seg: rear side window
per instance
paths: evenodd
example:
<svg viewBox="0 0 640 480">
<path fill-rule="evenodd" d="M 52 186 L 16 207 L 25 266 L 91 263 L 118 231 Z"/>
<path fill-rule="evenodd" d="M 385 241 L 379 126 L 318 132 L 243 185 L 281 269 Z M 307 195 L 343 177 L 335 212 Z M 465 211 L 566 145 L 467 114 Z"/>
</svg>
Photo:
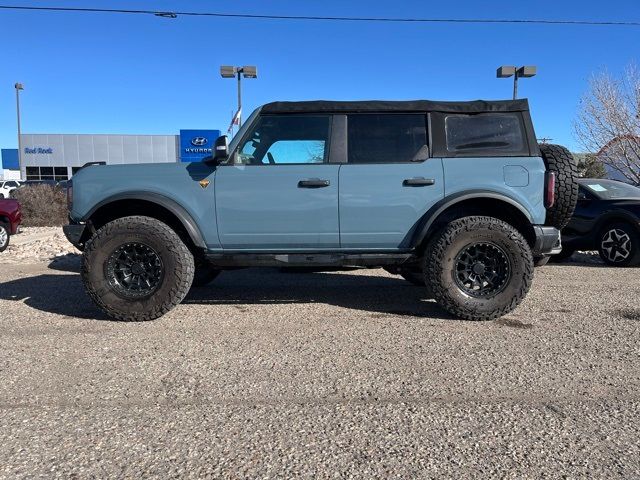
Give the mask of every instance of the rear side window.
<svg viewBox="0 0 640 480">
<path fill-rule="evenodd" d="M 521 114 L 515 112 L 507 112 L 503 113 L 489 113 L 468 115 L 464 114 L 440 114 L 441 122 L 437 122 L 437 128 L 444 130 L 443 145 L 439 146 L 438 150 L 445 150 L 440 152 L 444 156 L 516 156 L 529 154 L 528 146 Z"/>
<path fill-rule="evenodd" d="M 422 114 L 353 114 L 348 116 L 348 163 L 399 163 L 426 160 L 428 156 L 426 119 L 426 115 Z"/>
</svg>

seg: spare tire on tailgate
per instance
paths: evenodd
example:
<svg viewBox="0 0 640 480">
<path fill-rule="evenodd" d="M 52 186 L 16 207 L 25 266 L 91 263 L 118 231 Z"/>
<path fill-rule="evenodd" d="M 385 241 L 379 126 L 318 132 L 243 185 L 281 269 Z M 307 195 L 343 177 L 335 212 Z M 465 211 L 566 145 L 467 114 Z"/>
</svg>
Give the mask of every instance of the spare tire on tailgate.
<svg viewBox="0 0 640 480">
<path fill-rule="evenodd" d="M 539 147 L 544 161 L 548 171 L 555 173 L 555 200 L 553 205 L 547 209 L 546 224 L 561 229 L 566 226 L 573 214 L 578 198 L 577 165 L 572 155 L 568 149 L 559 145 L 549 144 L 540 144 Z"/>
</svg>

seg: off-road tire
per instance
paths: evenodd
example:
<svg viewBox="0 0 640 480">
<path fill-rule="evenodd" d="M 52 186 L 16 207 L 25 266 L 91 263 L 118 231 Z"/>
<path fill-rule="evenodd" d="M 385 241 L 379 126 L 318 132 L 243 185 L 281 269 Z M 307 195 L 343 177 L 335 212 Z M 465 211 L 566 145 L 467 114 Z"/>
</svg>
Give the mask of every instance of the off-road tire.
<svg viewBox="0 0 640 480">
<path fill-rule="evenodd" d="M 4 238 L 4 241 L 0 241 L 0 252 L 2 252 L 8 248 L 10 241 L 10 237 L 11 237 L 10 233 L 9 226 L 5 223 L 0 222 L 0 236 Z"/>
<path fill-rule="evenodd" d="M 201 259 L 195 262 L 195 271 L 192 284 L 192 287 L 202 287 L 207 285 L 217 278 L 222 271 L 206 260 Z"/>
<path fill-rule="evenodd" d="M 640 236 L 637 230 L 632 226 L 627 223 L 620 223 L 612 224 L 603 228 L 598 237 L 598 251 L 601 258 L 607 265 L 618 267 L 635 267 L 640 266 Z M 629 253 L 628 257 L 620 261 L 615 261 L 610 260 L 603 248 L 602 242 L 604 237 L 609 231 L 614 229 L 623 232 L 629 237 Z"/>
<path fill-rule="evenodd" d="M 87 292 L 94 302 L 111 318 L 123 321 L 144 321 L 156 319 L 169 311 L 182 301 L 189 291 L 194 275 L 194 259 L 192 254 L 174 230 L 159 220 L 143 216 L 131 216 L 117 219 L 102 226 L 86 244 L 82 259 L 81 276 Z M 134 242 L 146 245 L 155 251 L 162 261 L 164 271 L 159 287 L 148 296 L 133 300 L 122 297 L 109 285 L 106 271 L 108 258 L 119 246 Z"/>
<path fill-rule="evenodd" d="M 502 316 L 514 310 L 525 297 L 531 285 L 534 272 L 533 257 L 528 243 L 516 229 L 507 223 L 494 217 L 478 216 L 469 216 L 452 221 L 432 238 L 427 246 L 423 260 L 426 283 L 436 302 L 443 308 L 456 317 L 469 320 L 491 320 Z M 502 289 L 492 296 L 480 298 L 468 295 L 458 285 L 454 279 L 455 261 L 456 257 L 461 251 L 474 243 L 486 243 L 495 245 L 503 251 L 510 265 L 510 275 Z"/>
<path fill-rule="evenodd" d="M 549 144 L 540 144 L 539 147 L 546 166 L 547 170 L 555 173 L 555 201 L 553 206 L 547 209 L 546 221 L 546 225 L 552 226 L 561 229 L 567 225 L 573 214 L 578 199 L 577 164 L 569 150 L 559 145 Z"/>
</svg>

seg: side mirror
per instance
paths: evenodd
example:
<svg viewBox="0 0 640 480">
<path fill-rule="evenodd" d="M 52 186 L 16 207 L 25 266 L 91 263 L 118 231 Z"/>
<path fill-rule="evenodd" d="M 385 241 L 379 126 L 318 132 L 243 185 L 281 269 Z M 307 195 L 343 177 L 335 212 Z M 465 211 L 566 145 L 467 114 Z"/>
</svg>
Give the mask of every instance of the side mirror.
<svg viewBox="0 0 640 480">
<path fill-rule="evenodd" d="M 214 144 L 212 155 L 205 160 L 209 163 L 212 163 L 218 165 L 228 157 L 228 136 L 224 135 L 217 138 Z"/>
</svg>

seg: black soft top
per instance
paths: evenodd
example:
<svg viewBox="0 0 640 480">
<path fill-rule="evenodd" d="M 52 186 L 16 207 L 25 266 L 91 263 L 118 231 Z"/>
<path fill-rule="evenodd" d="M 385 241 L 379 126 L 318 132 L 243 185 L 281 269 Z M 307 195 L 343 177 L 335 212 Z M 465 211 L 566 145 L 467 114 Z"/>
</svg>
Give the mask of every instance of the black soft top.
<svg viewBox="0 0 640 480">
<path fill-rule="evenodd" d="M 261 109 L 261 113 L 349 113 L 372 112 L 435 112 L 458 113 L 507 112 L 518 112 L 529 111 L 528 99 L 519 99 L 517 100 L 495 100 L 487 101 L 483 100 L 467 101 L 441 101 L 421 100 L 399 101 L 376 100 L 360 101 L 327 101 L 323 100 L 291 102 L 274 102 L 266 104 Z"/>
</svg>

